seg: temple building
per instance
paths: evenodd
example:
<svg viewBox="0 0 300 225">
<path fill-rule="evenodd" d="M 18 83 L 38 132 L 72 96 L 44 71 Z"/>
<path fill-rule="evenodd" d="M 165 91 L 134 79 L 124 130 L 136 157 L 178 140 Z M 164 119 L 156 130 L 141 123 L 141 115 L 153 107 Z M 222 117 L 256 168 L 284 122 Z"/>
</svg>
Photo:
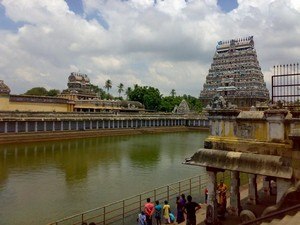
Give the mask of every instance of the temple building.
<svg viewBox="0 0 300 225">
<path fill-rule="evenodd" d="M 85 74 L 76 72 L 72 72 L 68 78 L 67 89 L 63 90 L 59 97 L 67 99 L 74 102 L 73 111 L 76 112 L 124 112 L 137 113 L 145 110 L 144 106 L 139 102 L 134 101 L 114 100 L 108 100 L 102 99 L 96 94 L 92 88 L 89 77 Z"/>
<path fill-rule="evenodd" d="M 70 100 L 81 100 L 92 99 L 97 97 L 93 90 L 91 88 L 90 80 L 87 75 L 82 73 L 72 72 L 68 78 L 68 83 L 67 86 L 69 87 L 61 92 L 60 97 L 66 98 Z"/>
<path fill-rule="evenodd" d="M 206 82 L 203 86 L 203 89 L 200 94 L 200 99 L 204 107 L 207 106 L 215 96 L 223 96 L 226 101 L 230 102 L 240 108 L 248 108 L 256 104 L 256 102 L 264 102 L 269 100 L 269 92 L 264 81 L 264 78 L 257 57 L 256 51 L 254 47 L 254 43 L 253 36 L 239 39 L 234 39 L 227 41 L 219 41 L 216 47 L 216 50 L 211 67 L 206 78 Z"/>
</svg>

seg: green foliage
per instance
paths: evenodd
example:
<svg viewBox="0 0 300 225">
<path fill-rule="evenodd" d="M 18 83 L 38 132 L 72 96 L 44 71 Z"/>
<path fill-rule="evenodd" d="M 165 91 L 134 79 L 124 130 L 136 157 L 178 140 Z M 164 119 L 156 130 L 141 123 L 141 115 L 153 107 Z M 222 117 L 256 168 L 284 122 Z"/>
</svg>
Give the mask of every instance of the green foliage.
<svg viewBox="0 0 300 225">
<path fill-rule="evenodd" d="M 121 83 L 117 86 L 118 88 L 119 98 L 121 94 L 124 90 L 124 88 L 123 90 L 124 86 L 123 83 Z"/>
<path fill-rule="evenodd" d="M 91 84 L 90 87 L 91 87 L 91 91 L 92 91 L 97 94 L 97 96 L 101 98 L 102 99 L 106 99 L 107 95 L 105 91 L 101 88 L 99 88 L 99 86 Z"/>
<path fill-rule="evenodd" d="M 170 93 L 171 97 L 175 97 L 176 93 L 175 89 L 172 89 Z"/>
<path fill-rule="evenodd" d="M 129 100 L 134 101 L 138 101 L 142 103 L 145 107 L 145 109 L 149 110 L 153 110 L 157 111 L 159 109 L 161 101 L 161 95 L 158 89 L 153 87 L 144 86 L 144 87 L 136 85 L 135 85 L 133 90 L 131 90 L 128 94 L 128 96 Z"/>
<path fill-rule="evenodd" d="M 160 105 L 160 111 L 167 112 L 172 112 L 175 106 L 180 104 L 183 99 L 183 97 L 178 96 L 174 97 L 170 96 L 165 96 L 167 97 L 163 97 Z"/>
<path fill-rule="evenodd" d="M 132 89 L 133 88 L 129 87 L 126 89 L 125 95 L 126 93 L 127 99 L 129 99 L 129 94 L 131 93 Z"/>
<path fill-rule="evenodd" d="M 126 95 L 127 95 L 129 100 L 142 102 L 141 103 L 145 106 L 145 109 L 166 112 L 172 112 L 175 106 L 180 104 L 184 98 L 187 102 L 189 106 L 192 111 L 201 112 L 202 110 L 202 106 L 200 101 L 198 98 L 188 95 L 179 96 L 175 96 L 176 92 L 173 88 L 170 94 L 171 96 L 162 97 L 162 96 L 157 88 L 145 86 L 140 86 L 136 84 L 135 84 L 133 88 L 128 87 L 126 91 Z"/>
<path fill-rule="evenodd" d="M 60 95 L 60 90 L 54 89 L 50 89 L 47 94 L 47 96 L 53 96 L 53 97 L 58 95 L 59 93 Z"/>
<path fill-rule="evenodd" d="M 27 95 L 42 96 L 58 96 L 56 95 L 60 94 L 60 91 L 56 89 L 50 89 L 48 92 L 46 88 L 42 87 L 35 87 L 33 88 L 32 88 L 28 90 L 23 94 Z"/>
<path fill-rule="evenodd" d="M 187 102 L 190 108 L 190 110 L 198 112 L 201 112 L 202 110 L 202 105 L 200 100 L 198 100 L 200 99 L 189 95 L 183 95 L 183 97 Z"/>
<path fill-rule="evenodd" d="M 35 87 L 29 90 L 24 93 L 26 95 L 31 95 L 42 96 L 46 96 L 48 92 L 44 87 Z"/>
<path fill-rule="evenodd" d="M 112 82 L 109 78 L 105 83 L 105 87 L 104 85 L 105 89 L 107 89 L 107 93 L 108 92 L 110 91 L 108 90 L 112 88 Z"/>
</svg>

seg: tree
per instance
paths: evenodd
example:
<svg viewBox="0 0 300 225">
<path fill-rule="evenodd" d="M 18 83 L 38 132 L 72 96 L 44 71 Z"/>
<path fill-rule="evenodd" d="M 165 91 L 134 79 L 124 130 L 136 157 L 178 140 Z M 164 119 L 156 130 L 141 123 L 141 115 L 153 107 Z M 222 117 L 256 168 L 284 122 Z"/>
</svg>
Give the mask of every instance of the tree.
<svg viewBox="0 0 300 225">
<path fill-rule="evenodd" d="M 123 89 L 124 87 L 123 83 L 121 83 L 117 86 L 118 88 L 119 98 L 120 96 L 120 94 L 125 90 Z"/>
<path fill-rule="evenodd" d="M 129 99 L 129 96 L 132 90 L 131 86 L 130 88 L 129 86 L 126 90 L 125 95 L 126 93 L 127 99 Z"/>
<path fill-rule="evenodd" d="M 33 87 L 35 88 L 31 88 L 31 89 L 26 91 L 24 94 L 27 95 L 31 95 L 42 96 L 46 96 L 48 92 L 44 87 Z"/>
<path fill-rule="evenodd" d="M 187 102 L 191 110 L 199 112 L 203 111 L 202 110 L 202 106 L 201 102 L 198 98 L 188 95 L 184 95 L 183 97 Z"/>
<path fill-rule="evenodd" d="M 97 94 L 97 96 L 101 98 L 101 99 L 105 99 L 107 97 L 105 91 L 101 88 L 99 88 L 99 86 L 91 84 L 90 87 L 91 91 L 92 91 Z"/>
<path fill-rule="evenodd" d="M 129 100 L 136 101 L 138 101 L 142 103 L 145 107 L 145 109 L 150 110 L 159 110 L 160 105 L 161 101 L 161 95 L 158 89 L 153 87 L 144 86 L 144 87 L 136 85 L 135 84 L 134 90 L 130 91 L 129 96 L 128 94 Z"/>
<path fill-rule="evenodd" d="M 58 96 L 56 95 L 60 94 L 60 90 L 54 89 L 50 89 L 47 94 L 47 96 Z"/>
<path fill-rule="evenodd" d="M 172 89 L 170 93 L 173 98 L 175 97 L 176 93 L 175 89 Z"/>
<path fill-rule="evenodd" d="M 165 112 L 172 112 L 175 106 L 180 104 L 183 99 L 183 97 L 178 96 L 174 97 L 170 96 L 165 96 L 167 97 L 163 97 L 160 105 L 160 109 L 158 110 Z"/>
<path fill-rule="evenodd" d="M 104 86 L 107 90 L 108 94 L 109 93 L 109 89 L 113 88 L 112 87 L 112 82 L 109 78 L 105 83 L 105 86 Z"/>
</svg>

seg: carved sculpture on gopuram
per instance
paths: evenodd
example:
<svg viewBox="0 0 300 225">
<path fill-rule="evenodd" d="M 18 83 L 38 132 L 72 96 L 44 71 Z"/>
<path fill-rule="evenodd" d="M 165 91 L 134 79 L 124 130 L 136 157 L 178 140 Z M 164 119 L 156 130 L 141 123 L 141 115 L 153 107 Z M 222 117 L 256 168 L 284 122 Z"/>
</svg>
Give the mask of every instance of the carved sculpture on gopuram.
<svg viewBox="0 0 300 225">
<path fill-rule="evenodd" d="M 251 36 L 246 38 L 234 39 L 227 41 L 222 41 L 218 42 L 211 67 L 206 78 L 206 83 L 203 85 L 203 89 L 200 94 L 200 99 L 203 105 L 204 106 L 208 105 L 213 98 L 218 94 L 228 101 L 240 108 L 249 108 L 257 102 L 264 102 L 269 100 L 269 92 L 264 81 L 264 78 L 257 57 L 256 51 L 254 47 L 254 43 L 253 36 Z"/>
<path fill-rule="evenodd" d="M 237 106 L 228 101 L 226 101 L 224 97 L 218 94 L 214 96 L 210 102 L 206 107 L 205 110 L 209 110 L 224 109 L 236 109 L 237 107 Z"/>
</svg>

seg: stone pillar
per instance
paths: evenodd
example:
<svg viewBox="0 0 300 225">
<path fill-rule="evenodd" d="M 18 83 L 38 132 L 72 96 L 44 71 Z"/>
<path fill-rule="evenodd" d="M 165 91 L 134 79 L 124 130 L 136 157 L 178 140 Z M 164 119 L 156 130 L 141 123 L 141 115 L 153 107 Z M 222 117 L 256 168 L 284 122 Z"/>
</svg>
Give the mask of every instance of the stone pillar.
<svg viewBox="0 0 300 225">
<path fill-rule="evenodd" d="M 266 119 L 268 122 L 268 140 L 271 141 L 284 141 L 285 139 L 285 133 L 284 124 L 285 116 L 287 115 L 288 111 L 283 109 L 278 109 L 280 110 L 268 110 L 264 112 Z"/>
<path fill-rule="evenodd" d="M 218 220 L 217 215 L 217 197 L 216 193 L 217 187 L 217 183 L 216 172 L 214 171 L 210 171 L 207 167 L 208 181 L 207 179 L 208 198 L 208 206 L 206 207 L 210 208 L 210 212 L 206 214 L 206 220 L 207 224 L 217 224 Z"/>
<path fill-rule="evenodd" d="M 257 186 L 256 175 L 254 174 L 249 174 L 249 182 L 248 203 L 254 205 L 258 204 L 257 203 L 258 197 L 257 190 Z"/>
<path fill-rule="evenodd" d="M 240 175 L 238 171 L 232 171 L 231 174 L 231 179 L 230 196 L 230 213 L 233 215 L 238 216 L 241 210 L 240 197 L 240 189 L 239 191 L 240 183 Z"/>
<path fill-rule="evenodd" d="M 274 192 L 276 192 L 276 190 L 274 190 L 275 187 L 277 190 L 276 203 L 278 203 L 282 198 L 286 192 L 292 185 L 291 181 L 287 179 L 279 178 L 277 178 L 276 181 L 276 186 L 274 186 L 271 184 L 272 187 Z"/>
<path fill-rule="evenodd" d="M 110 129 L 110 120 L 108 120 L 108 129 Z"/>
<path fill-rule="evenodd" d="M 79 126 L 78 125 L 78 121 L 76 121 L 76 131 L 78 131 Z"/>
<path fill-rule="evenodd" d="M 61 131 L 63 131 L 63 121 L 61 121 Z"/>
<path fill-rule="evenodd" d="M 35 121 L 34 124 L 34 131 L 37 132 L 37 121 Z"/>
<path fill-rule="evenodd" d="M 105 127 L 105 120 L 102 120 L 102 129 L 106 128 Z"/>
<path fill-rule="evenodd" d="M 71 130 L 71 121 L 69 121 L 68 124 L 68 130 Z"/>
<path fill-rule="evenodd" d="M 96 128 L 98 131 L 99 127 L 99 121 L 97 119 L 96 124 Z"/>
<path fill-rule="evenodd" d="M 8 131 L 8 123 L 6 122 L 4 122 L 4 133 L 7 133 Z"/>
<path fill-rule="evenodd" d="M 18 133 L 18 121 L 15 121 L 15 133 Z"/>
<path fill-rule="evenodd" d="M 28 130 L 28 122 L 26 120 L 25 125 L 25 131 L 27 134 Z"/>
</svg>

